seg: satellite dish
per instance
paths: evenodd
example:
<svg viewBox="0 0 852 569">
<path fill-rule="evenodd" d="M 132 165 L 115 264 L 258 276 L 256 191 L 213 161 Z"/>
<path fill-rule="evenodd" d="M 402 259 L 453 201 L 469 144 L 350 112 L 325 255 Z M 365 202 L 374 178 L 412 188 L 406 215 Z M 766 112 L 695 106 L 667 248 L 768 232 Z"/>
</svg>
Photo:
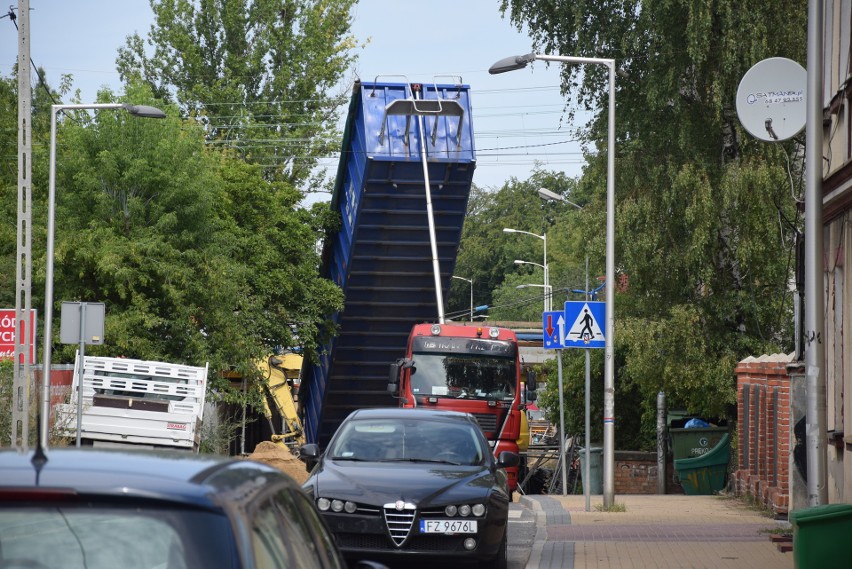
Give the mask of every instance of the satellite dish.
<svg viewBox="0 0 852 569">
<path fill-rule="evenodd" d="M 763 60 L 754 65 L 743 77 L 739 85 L 736 97 L 736 107 L 738 116 L 744 128 L 753 136 L 764 141 L 777 142 L 789 139 L 799 133 L 806 125 L 806 89 L 807 73 L 803 67 L 790 59 L 776 57 Z"/>
</svg>

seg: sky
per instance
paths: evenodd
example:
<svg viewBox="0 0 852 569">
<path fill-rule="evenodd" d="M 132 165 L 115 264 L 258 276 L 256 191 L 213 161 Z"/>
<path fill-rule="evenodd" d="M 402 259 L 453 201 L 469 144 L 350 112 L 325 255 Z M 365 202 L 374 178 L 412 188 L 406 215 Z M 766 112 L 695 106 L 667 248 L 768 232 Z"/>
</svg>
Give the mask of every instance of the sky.
<svg viewBox="0 0 852 569">
<path fill-rule="evenodd" d="M 362 43 L 368 40 L 352 73 L 364 81 L 373 81 L 377 75 L 405 75 L 410 82 L 430 83 L 439 75 L 457 75 L 470 89 L 477 162 L 473 182 L 480 187 L 496 189 L 511 177 L 527 180 L 537 164 L 542 168 L 579 176 L 583 163 L 580 145 L 573 142 L 575 128 L 581 125 L 564 122 L 564 97 L 560 94 L 558 67 L 540 61 L 522 70 L 491 76 L 487 68 L 504 57 L 532 52 L 530 40 L 499 13 L 499 0 L 361 0 L 354 8 L 353 34 Z M 71 74 L 84 102 L 95 102 L 97 90 L 105 86 L 121 93 L 121 83 L 115 68 L 115 58 L 126 37 L 137 31 L 144 39 L 154 19 L 148 0 L 30 0 L 30 51 L 34 64 L 45 69 L 50 86 L 57 87 L 63 74 Z M 9 17 L 0 19 L 0 75 L 9 77 L 18 55 L 18 32 Z M 326 161 L 333 166 L 337 159 Z M 6 7 L 0 15 L 9 13 Z"/>
</svg>

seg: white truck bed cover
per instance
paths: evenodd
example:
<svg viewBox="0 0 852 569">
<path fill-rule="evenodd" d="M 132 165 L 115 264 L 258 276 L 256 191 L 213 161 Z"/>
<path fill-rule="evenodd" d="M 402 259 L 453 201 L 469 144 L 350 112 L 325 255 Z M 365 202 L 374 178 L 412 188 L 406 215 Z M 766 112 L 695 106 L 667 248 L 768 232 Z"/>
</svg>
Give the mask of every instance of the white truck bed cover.
<svg viewBox="0 0 852 569">
<path fill-rule="evenodd" d="M 83 364 L 82 415 L 81 438 L 88 440 L 175 447 L 197 450 L 206 394 L 208 366 L 201 367 L 124 358 L 85 356 Z M 77 400 L 80 359 L 77 355 L 70 403 L 56 406 L 58 429 L 63 435 L 77 437 Z"/>
</svg>

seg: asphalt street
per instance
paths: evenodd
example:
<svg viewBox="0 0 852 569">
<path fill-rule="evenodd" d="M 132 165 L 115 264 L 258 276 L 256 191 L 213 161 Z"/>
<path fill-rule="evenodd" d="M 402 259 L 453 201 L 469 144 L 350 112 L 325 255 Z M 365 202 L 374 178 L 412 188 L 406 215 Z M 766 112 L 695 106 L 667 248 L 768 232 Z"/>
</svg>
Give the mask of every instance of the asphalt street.
<svg viewBox="0 0 852 569">
<path fill-rule="evenodd" d="M 535 512 L 515 501 L 510 505 L 509 518 L 508 563 L 509 569 L 524 569 L 530 557 L 537 529 Z"/>
</svg>

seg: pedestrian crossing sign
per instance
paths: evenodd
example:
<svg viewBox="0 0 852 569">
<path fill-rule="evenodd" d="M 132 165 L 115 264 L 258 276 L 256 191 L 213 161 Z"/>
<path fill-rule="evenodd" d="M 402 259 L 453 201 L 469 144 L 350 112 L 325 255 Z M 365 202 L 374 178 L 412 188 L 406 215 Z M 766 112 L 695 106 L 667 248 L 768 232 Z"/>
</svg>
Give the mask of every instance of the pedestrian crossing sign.
<svg viewBox="0 0 852 569">
<path fill-rule="evenodd" d="M 566 331 L 561 344 L 566 348 L 605 348 L 605 319 L 606 315 L 605 302 L 579 301 L 567 301 L 565 305 L 564 314 Z"/>
</svg>

